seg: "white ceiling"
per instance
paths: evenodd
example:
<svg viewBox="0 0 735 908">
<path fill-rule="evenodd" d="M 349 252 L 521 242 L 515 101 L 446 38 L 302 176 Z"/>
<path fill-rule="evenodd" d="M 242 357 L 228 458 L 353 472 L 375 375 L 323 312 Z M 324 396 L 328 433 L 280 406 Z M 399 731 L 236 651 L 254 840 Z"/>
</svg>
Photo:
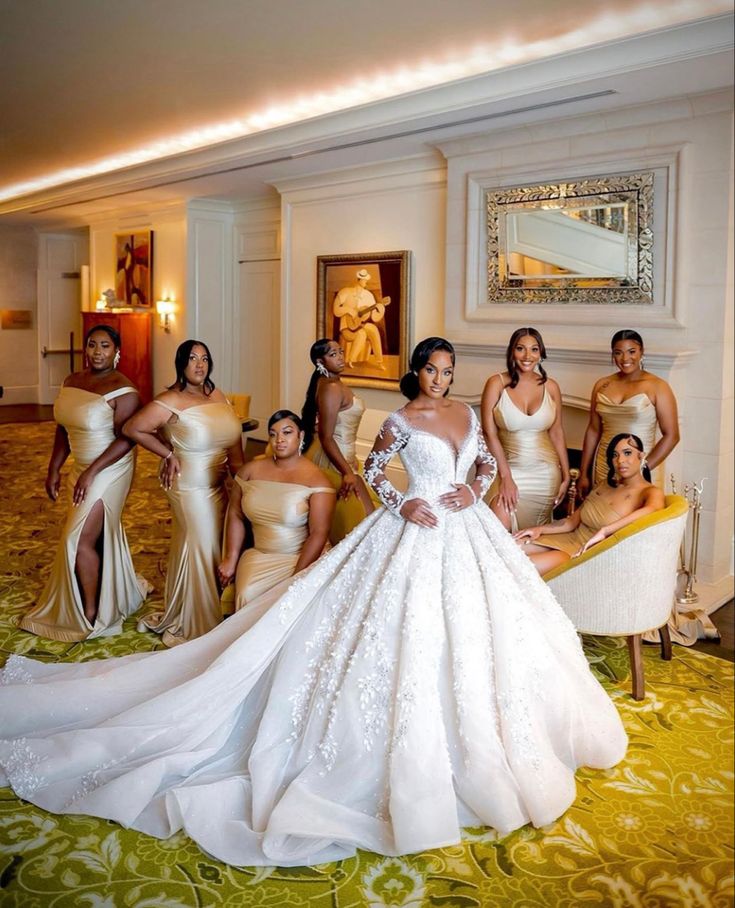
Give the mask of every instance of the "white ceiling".
<svg viewBox="0 0 735 908">
<path fill-rule="evenodd" d="M 468 133 L 719 88 L 732 83 L 732 18 L 675 27 L 730 8 L 724 0 L 616 0 L 612 5 L 594 0 L 454 0 L 376 0 L 360 6 L 352 0 L 125 0 L 0 0 L 0 189 L 131 150 L 168 137 L 352 85 L 420 67 L 458 62 L 458 67 L 423 74 L 427 83 L 461 71 L 461 61 L 481 49 L 478 60 L 518 61 L 514 65 L 393 98 L 311 118 L 196 151 L 0 202 L 0 214 L 45 221 L 78 219 L 112 207 L 195 197 L 244 198 L 262 193 L 268 183 L 309 172 L 417 153 L 444 139 Z M 582 94 L 598 97 L 569 102 Z"/>
</svg>

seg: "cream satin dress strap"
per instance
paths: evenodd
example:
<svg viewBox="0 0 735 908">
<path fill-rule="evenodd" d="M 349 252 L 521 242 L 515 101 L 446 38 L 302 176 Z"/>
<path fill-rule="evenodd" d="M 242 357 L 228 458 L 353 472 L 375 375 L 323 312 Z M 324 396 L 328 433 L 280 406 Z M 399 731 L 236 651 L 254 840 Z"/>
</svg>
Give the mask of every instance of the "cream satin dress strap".
<svg viewBox="0 0 735 908">
<path fill-rule="evenodd" d="M 656 441 L 657 419 L 655 407 L 646 393 L 636 394 L 620 403 L 614 403 L 601 391 L 597 396 L 597 411 L 601 419 L 602 433 L 596 454 L 593 485 L 606 482 L 608 470 L 606 459 L 607 446 L 612 438 L 619 433 L 627 433 L 636 435 L 641 439 L 646 455 L 654 446 Z M 658 485 L 662 485 L 663 464 L 657 467 L 653 481 Z"/>
<path fill-rule="evenodd" d="M 513 402 L 507 388 L 503 390 L 493 411 L 493 416 L 497 426 L 499 439 L 518 490 L 517 512 L 512 516 L 511 527 L 513 531 L 547 523 L 551 520 L 554 500 L 558 492 L 561 481 L 561 471 L 559 461 L 548 432 L 556 417 L 556 406 L 545 385 L 542 400 L 538 409 L 533 414 L 526 414 Z"/>
<path fill-rule="evenodd" d="M 108 402 L 136 390 L 131 387 L 121 388 L 103 395 L 73 387 L 62 387 L 54 405 L 55 421 L 66 430 L 73 460 L 65 488 L 69 506 L 59 545 L 47 584 L 38 602 L 20 622 L 20 627 L 37 635 L 65 642 L 73 642 L 120 633 L 125 618 L 136 611 L 145 597 L 146 585 L 137 579 L 121 518 L 122 512 L 134 474 L 135 456 L 133 449 L 96 475 L 82 504 L 74 508 L 71 502 L 71 494 L 79 476 L 115 440 L 114 413 Z M 103 548 L 98 612 L 93 626 L 85 617 L 75 573 L 78 542 L 88 516 L 98 500 L 104 506 Z"/>
<path fill-rule="evenodd" d="M 342 455 L 355 472 L 362 472 L 356 453 L 356 440 L 360 422 L 365 410 L 365 402 L 355 395 L 350 406 L 338 412 L 333 436 Z M 353 495 L 349 499 L 337 499 L 329 536 L 330 543 L 335 546 L 365 518 L 365 509 L 359 500 Z M 316 436 L 307 455 L 326 475 L 336 491 L 342 486 L 342 475 L 335 468 L 322 448 L 319 440 Z"/>
<path fill-rule="evenodd" d="M 227 473 L 227 449 L 241 438 L 241 425 L 230 404 L 225 402 L 205 403 L 179 410 L 160 401 L 155 402 L 175 414 L 178 420 L 164 426 L 162 431 L 169 441 L 179 462 L 181 471 L 167 495 L 173 516 L 171 545 L 167 569 L 163 610 L 147 616 L 138 627 L 159 632 L 165 645 L 172 646 L 205 634 L 221 621 L 220 597 L 215 572 L 221 557 L 221 542 L 226 502 L 224 484 Z"/>
<path fill-rule="evenodd" d="M 572 556 L 576 555 L 579 551 L 595 534 L 602 527 L 621 519 L 621 515 L 606 502 L 598 490 L 594 489 L 581 506 L 581 522 L 577 529 L 569 533 L 542 535 L 534 543 L 551 549 L 563 551 Z"/>
<path fill-rule="evenodd" d="M 308 533 L 309 503 L 313 493 L 336 494 L 333 487 L 310 487 L 299 484 L 264 480 L 244 480 L 236 475 L 235 480 L 242 490 L 241 510 L 252 526 L 254 546 L 243 553 L 238 563 L 235 581 L 236 611 L 241 608 L 282 581 L 292 576 Z"/>
</svg>

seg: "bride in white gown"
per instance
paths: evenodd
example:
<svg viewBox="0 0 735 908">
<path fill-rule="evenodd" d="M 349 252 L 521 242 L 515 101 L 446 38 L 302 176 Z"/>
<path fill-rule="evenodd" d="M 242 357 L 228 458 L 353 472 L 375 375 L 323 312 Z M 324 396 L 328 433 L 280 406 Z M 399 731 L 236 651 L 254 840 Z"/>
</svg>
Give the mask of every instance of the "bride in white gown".
<svg viewBox="0 0 735 908">
<path fill-rule="evenodd" d="M 348 857 L 359 847 L 390 856 L 458 843 L 463 825 L 489 825 L 504 834 L 524 824 L 546 825 L 574 801 L 576 766 L 610 767 L 623 757 L 628 742 L 613 704 L 589 671 L 575 631 L 530 562 L 481 499 L 495 470 L 473 410 L 446 397 L 455 359 L 449 343 L 433 337 L 418 345 L 402 386 L 412 402 L 385 421 L 364 473 L 385 504 L 310 568 L 252 604 L 204 636 L 170 650 L 78 664 L 45 664 L 12 655 L 0 685 L 0 784 L 10 784 L 19 796 L 53 812 L 96 815 L 162 838 L 183 828 L 206 852 L 232 865 L 312 865 Z M 383 469 L 398 451 L 410 478 L 404 497 L 389 484 Z M 463 483 L 474 464 L 477 475 L 470 486 Z"/>
</svg>

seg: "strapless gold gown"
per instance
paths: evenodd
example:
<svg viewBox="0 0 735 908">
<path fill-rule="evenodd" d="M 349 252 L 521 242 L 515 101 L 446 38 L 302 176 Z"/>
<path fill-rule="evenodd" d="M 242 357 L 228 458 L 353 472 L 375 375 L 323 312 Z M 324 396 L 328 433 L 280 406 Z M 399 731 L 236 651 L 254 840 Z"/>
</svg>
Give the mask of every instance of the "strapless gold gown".
<svg viewBox="0 0 735 908">
<path fill-rule="evenodd" d="M 38 603 L 20 622 L 20 627 L 37 635 L 65 642 L 73 642 L 120 633 L 123 620 L 138 608 L 146 596 L 136 577 L 121 517 L 134 472 L 135 456 L 132 450 L 97 474 L 82 504 L 77 507 L 71 506 L 71 496 L 78 477 L 114 440 L 114 412 L 107 401 L 131 392 L 131 388 L 121 388 L 104 395 L 73 387 L 62 387 L 54 405 L 54 416 L 57 423 L 65 428 L 68 436 L 73 462 L 67 485 L 69 508 L 50 577 Z M 88 515 L 99 499 L 104 504 L 103 550 L 98 613 L 93 626 L 85 617 L 75 573 L 75 566 L 78 542 Z"/>
<path fill-rule="evenodd" d="M 595 534 L 601 528 L 621 519 L 621 515 L 605 502 L 598 490 L 593 490 L 581 506 L 581 523 L 575 531 L 568 533 L 541 535 L 534 543 L 551 549 L 563 551 L 572 556 L 576 555 L 580 550 Z"/>
<path fill-rule="evenodd" d="M 338 413 L 333 435 L 339 449 L 346 461 L 356 473 L 362 474 L 356 454 L 356 441 L 359 425 L 365 410 L 365 404 L 361 398 L 354 395 L 352 405 Z M 329 536 L 330 544 L 336 545 L 365 518 L 365 510 L 360 501 L 354 495 L 346 499 L 337 499 Z M 306 455 L 327 475 L 334 488 L 338 491 L 342 483 L 342 477 L 323 450 L 317 436 Z"/>
<path fill-rule="evenodd" d="M 513 531 L 548 523 L 551 519 L 554 500 L 558 492 L 561 481 L 561 470 L 557 454 L 551 442 L 548 432 L 556 417 L 556 405 L 545 387 L 540 408 L 532 414 L 526 414 L 515 405 L 505 388 L 493 411 L 500 441 L 513 477 L 518 489 L 518 499 Z"/>
<path fill-rule="evenodd" d="M 204 404 L 178 410 L 160 401 L 154 401 L 177 416 L 178 420 L 163 429 L 181 466 L 181 473 L 167 493 L 173 516 L 172 534 L 164 596 L 165 610 L 146 616 L 142 623 L 147 628 L 161 634 L 165 645 L 172 646 L 203 635 L 217 625 L 222 617 L 215 571 L 221 557 L 221 541 L 226 501 L 224 484 L 227 473 L 227 449 L 241 438 L 241 425 L 230 405 L 223 402 Z"/>
<path fill-rule="evenodd" d="M 332 487 L 308 487 L 300 484 L 261 480 L 243 480 L 239 476 L 234 479 L 242 489 L 241 509 L 253 528 L 254 546 L 243 553 L 238 562 L 235 583 L 236 610 L 242 608 L 255 598 L 293 575 L 302 547 L 308 535 L 309 499 L 314 492 L 335 492 Z"/>
<path fill-rule="evenodd" d="M 656 440 L 657 421 L 656 408 L 645 393 L 636 394 L 619 404 L 613 403 L 603 392 L 597 395 L 597 408 L 602 424 L 602 432 L 596 455 L 593 481 L 593 485 L 606 482 L 608 470 L 606 459 L 607 446 L 612 438 L 619 433 L 627 433 L 637 435 L 641 440 L 647 455 L 653 448 Z M 656 471 L 655 484 L 660 485 L 662 470 L 660 466 Z"/>
</svg>

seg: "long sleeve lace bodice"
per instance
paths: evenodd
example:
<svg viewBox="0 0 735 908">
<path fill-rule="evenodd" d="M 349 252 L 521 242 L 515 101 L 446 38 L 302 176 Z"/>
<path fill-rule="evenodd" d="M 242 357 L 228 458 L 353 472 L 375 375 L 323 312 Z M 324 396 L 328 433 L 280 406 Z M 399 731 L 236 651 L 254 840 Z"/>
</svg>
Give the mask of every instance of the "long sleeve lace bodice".
<svg viewBox="0 0 735 908">
<path fill-rule="evenodd" d="M 486 446 L 479 422 L 473 410 L 468 407 L 468 430 L 458 450 L 445 438 L 414 426 L 401 410 L 395 412 L 383 423 L 372 450 L 366 459 L 364 474 L 367 481 L 387 508 L 397 515 L 406 499 L 420 497 L 432 503 L 442 494 L 452 489 L 452 484 L 465 482 L 474 464 L 475 478 L 480 487 L 474 489 L 478 501 L 484 496 L 496 473 L 496 463 Z M 385 470 L 392 457 L 396 454 L 400 456 L 409 478 L 409 486 L 405 495 L 398 491 L 388 479 Z"/>
</svg>

